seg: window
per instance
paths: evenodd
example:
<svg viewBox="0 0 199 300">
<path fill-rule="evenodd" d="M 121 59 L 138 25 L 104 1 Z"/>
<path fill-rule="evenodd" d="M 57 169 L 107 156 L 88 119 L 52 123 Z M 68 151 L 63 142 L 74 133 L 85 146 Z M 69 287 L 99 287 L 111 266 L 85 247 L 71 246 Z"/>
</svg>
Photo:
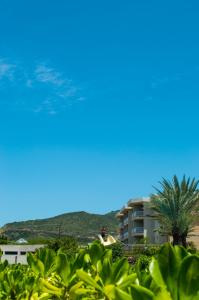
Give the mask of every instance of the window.
<svg viewBox="0 0 199 300">
<path fill-rule="evenodd" d="M 21 250 L 20 255 L 26 255 L 26 251 L 22 251 Z"/>
<path fill-rule="evenodd" d="M 16 251 L 5 251 L 5 255 L 18 255 L 18 252 Z"/>
</svg>

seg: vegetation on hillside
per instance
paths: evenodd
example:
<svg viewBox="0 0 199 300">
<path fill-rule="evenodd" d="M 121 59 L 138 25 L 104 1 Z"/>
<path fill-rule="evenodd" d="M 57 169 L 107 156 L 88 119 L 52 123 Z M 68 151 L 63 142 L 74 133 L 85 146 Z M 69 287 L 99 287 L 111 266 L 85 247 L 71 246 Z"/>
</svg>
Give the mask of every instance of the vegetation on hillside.
<svg viewBox="0 0 199 300">
<path fill-rule="evenodd" d="M 95 240 L 102 226 L 108 227 L 108 232 L 113 235 L 117 235 L 118 229 L 118 221 L 115 217 L 117 212 L 115 211 L 104 215 L 94 214 L 84 212 L 80 212 L 68 213 L 64 214 L 51 218 L 39 220 L 32 220 L 21 222 L 15 222 L 7 224 L 1 230 L 12 240 L 16 240 L 22 237 L 28 240 L 42 240 L 53 238 L 58 238 L 64 236 L 73 236 L 79 241 L 86 244 L 91 241 Z"/>
</svg>

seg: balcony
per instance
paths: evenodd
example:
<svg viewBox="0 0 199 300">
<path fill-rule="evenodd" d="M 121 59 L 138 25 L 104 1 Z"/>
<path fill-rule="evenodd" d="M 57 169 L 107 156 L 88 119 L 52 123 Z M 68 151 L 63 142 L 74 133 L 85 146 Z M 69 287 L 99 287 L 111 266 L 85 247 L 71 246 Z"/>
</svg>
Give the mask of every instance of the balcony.
<svg viewBox="0 0 199 300">
<path fill-rule="evenodd" d="M 123 237 L 124 239 L 128 238 L 128 232 L 124 232 L 123 235 Z"/>
<path fill-rule="evenodd" d="M 134 210 L 133 215 L 134 218 L 139 217 L 143 217 L 144 215 L 144 214 L 143 210 L 137 210 L 139 211 L 135 211 Z"/>
<path fill-rule="evenodd" d="M 144 232 L 144 227 L 135 227 L 132 229 L 132 233 L 135 234 L 143 234 Z"/>
<path fill-rule="evenodd" d="M 119 237 L 121 241 L 127 240 L 128 238 L 128 231 L 126 232 L 120 233 L 120 237 Z"/>
<path fill-rule="evenodd" d="M 124 226 L 127 225 L 128 225 L 128 218 L 124 219 L 124 223 L 123 221 Z"/>
<path fill-rule="evenodd" d="M 125 226 L 124 225 L 121 221 L 119 224 L 119 228 L 121 229 Z"/>
</svg>

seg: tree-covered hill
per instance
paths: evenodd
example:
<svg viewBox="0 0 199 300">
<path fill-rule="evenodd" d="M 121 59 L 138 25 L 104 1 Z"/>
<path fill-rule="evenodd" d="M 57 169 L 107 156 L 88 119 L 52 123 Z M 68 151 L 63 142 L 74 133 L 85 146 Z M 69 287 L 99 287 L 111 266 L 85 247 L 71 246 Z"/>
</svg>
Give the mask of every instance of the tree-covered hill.
<svg viewBox="0 0 199 300">
<path fill-rule="evenodd" d="M 70 235 L 75 237 L 79 240 L 83 242 L 87 242 L 92 240 L 96 238 L 99 233 L 102 226 L 104 226 L 109 230 L 107 231 L 115 237 L 118 233 L 118 222 L 115 216 L 118 211 L 113 211 L 103 215 L 97 214 L 88 213 L 83 211 L 77 212 L 67 213 L 50 218 L 45 219 L 31 220 L 19 222 L 8 223 L 2 227 L 2 232 L 7 235 L 10 239 L 15 240 L 19 238 L 24 238 L 30 240 L 37 238 L 49 238 L 62 236 L 66 235 Z"/>
</svg>

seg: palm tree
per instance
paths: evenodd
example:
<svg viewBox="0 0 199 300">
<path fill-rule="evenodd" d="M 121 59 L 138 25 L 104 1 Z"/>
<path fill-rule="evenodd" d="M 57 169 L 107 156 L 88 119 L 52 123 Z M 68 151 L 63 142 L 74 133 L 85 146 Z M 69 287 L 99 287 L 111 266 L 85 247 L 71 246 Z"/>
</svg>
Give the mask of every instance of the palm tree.
<svg viewBox="0 0 199 300">
<path fill-rule="evenodd" d="M 196 217 L 198 217 L 199 209 L 199 192 L 198 187 L 199 181 L 194 178 L 191 180 L 190 178 L 186 179 L 185 175 L 180 183 L 178 179 L 176 175 L 172 178 L 172 182 L 163 178 L 162 182 L 160 182 L 161 186 L 161 189 L 155 188 L 156 194 L 151 195 L 151 206 L 155 211 L 159 220 L 160 224 L 160 229 L 163 234 L 167 234 L 173 236 L 173 245 L 177 245 L 181 244 L 186 247 L 187 244 L 186 241 L 188 235 L 192 229 L 195 223 Z"/>
</svg>

